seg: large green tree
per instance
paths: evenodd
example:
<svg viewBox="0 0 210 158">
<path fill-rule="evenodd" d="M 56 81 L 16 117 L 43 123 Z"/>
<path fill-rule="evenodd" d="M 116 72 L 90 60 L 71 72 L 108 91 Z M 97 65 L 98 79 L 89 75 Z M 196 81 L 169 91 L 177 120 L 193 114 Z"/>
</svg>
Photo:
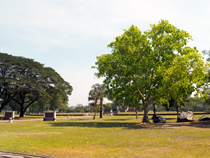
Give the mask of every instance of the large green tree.
<svg viewBox="0 0 210 158">
<path fill-rule="evenodd" d="M 160 101 L 161 95 L 158 91 L 162 85 L 167 83 L 161 81 L 165 78 L 164 73 L 168 68 L 170 68 L 176 56 L 182 56 L 188 53 L 190 53 L 191 49 L 189 50 L 187 46 L 187 42 L 193 38 L 185 31 L 179 29 L 172 25 L 166 20 L 162 20 L 157 24 L 150 25 L 151 29 L 142 33 L 138 28 L 133 25 L 120 36 L 116 37 L 115 41 L 111 42 L 108 46 L 112 49 L 112 54 L 105 54 L 97 57 L 97 61 L 94 67 L 98 70 L 97 77 L 105 77 L 104 83 L 108 91 L 109 95 L 112 95 L 116 97 L 125 96 L 121 94 L 128 92 L 129 90 L 129 95 L 135 95 L 142 104 L 144 108 L 144 114 L 143 118 L 142 123 L 149 123 L 148 112 L 148 108 L 149 102 L 154 101 Z M 125 97 L 125 101 L 129 102 L 132 97 Z"/>
<path fill-rule="evenodd" d="M 24 84 L 22 88 L 18 91 L 18 95 L 13 99 L 21 106 L 20 113 L 20 117 L 23 117 L 25 112 L 29 106 L 31 106 L 34 102 L 40 100 L 44 100 L 43 99 L 50 103 L 51 107 L 53 108 L 53 101 L 55 98 L 55 94 L 58 95 L 63 100 L 62 103 L 66 103 L 68 100 L 68 95 L 70 95 L 72 90 L 72 88 L 69 84 L 68 82 L 64 81 L 62 77 L 56 72 L 51 68 L 46 67 L 48 68 L 41 67 L 36 70 L 34 66 L 31 66 L 32 69 L 26 71 L 32 71 L 33 76 L 31 76 L 27 74 L 23 74 L 25 77 L 27 81 L 24 81 L 23 84 Z"/>
<path fill-rule="evenodd" d="M 69 94 L 70 95 L 72 91 L 72 86 L 67 82 L 53 69 L 48 67 L 44 67 L 44 65 L 37 62 L 32 59 L 28 59 L 23 57 L 16 57 L 9 55 L 5 55 L 4 55 L 6 59 L 7 56 L 11 57 L 7 60 L 2 59 L 2 63 L 6 65 L 10 71 L 7 71 L 7 76 L 9 76 L 10 77 L 1 76 L 1 84 L 7 84 L 9 79 L 9 84 L 13 86 L 4 88 L 1 87 L 2 90 L 6 89 L 8 91 L 13 94 L 12 95 L 12 99 L 20 106 L 20 117 L 23 117 L 25 112 L 28 108 L 30 106 L 34 103 L 39 100 L 48 100 L 52 98 L 53 94 L 58 94 L 63 97 L 62 98 L 63 100 L 67 100 Z"/>
</svg>

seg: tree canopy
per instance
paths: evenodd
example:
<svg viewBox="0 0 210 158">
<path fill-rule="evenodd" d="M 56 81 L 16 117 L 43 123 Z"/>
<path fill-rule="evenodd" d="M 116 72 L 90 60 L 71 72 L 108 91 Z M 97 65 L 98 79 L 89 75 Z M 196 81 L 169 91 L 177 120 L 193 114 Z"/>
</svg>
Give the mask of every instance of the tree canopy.
<svg viewBox="0 0 210 158">
<path fill-rule="evenodd" d="M 161 20 L 157 25 L 155 24 L 150 25 L 151 29 L 142 33 L 138 28 L 133 25 L 120 36 L 117 36 L 113 42 L 108 45 L 112 50 L 112 54 L 104 54 L 97 57 L 97 61 L 93 67 L 99 71 L 95 74 L 99 77 L 105 77 L 104 82 L 109 95 L 117 99 L 124 99 L 125 103 L 139 103 L 141 102 L 144 108 L 144 116 L 142 122 L 145 123 L 149 123 L 148 114 L 148 104 L 152 101 L 158 102 L 162 101 L 166 102 L 170 100 L 170 95 L 176 95 L 181 91 L 181 87 L 192 89 L 188 83 L 194 82 L 192 83 L 200 82 L 196 77 L 202 77 L 205 73 L 201 57 L 198 53 L 197 49 L 187 46 L 187 42 L 193 38 L 186 32 L 175 27 L 166 20 Z M 181 78 L 181 81 L 170 86 L 174 88 L 178 85 L 177 93 L 171 93 L 170 91 L 166 91 L 166 85 L 172 81 L 169 74 L 173 74 L 173 70 L 175 75 L 174 80 Z M 188 62 L 184 66 L 184 72 L 176 67 L 178 64 Z M 185 75 L 184 73 L 190 72 L 196 66 L 195 73 L 190 77 Z M 193 64 L 193 60 L 197 60 L 196 65 Z M 177 100 L 182 100 L 177 95 Z M 180 93 L 181 96 L 184 93 Z"/>
<path fill-rule="evenodd" d="M 0 79 L 1 77 L 0 84 L 1 94 L 0 96 L 1 100 L 1 104 L 0 111 L 12 100 L 16 102 L 20 107 L 20 117 L 23 117 L 25 112 L 27 108 L 37 101 L 42 99 L 46 101 L 50 99 L 55 93 L 61 95 L 64 101 L 68 100 L 68 95 L 70 95 L 73 89 L 71 85 L 67 82 L 53 69 L 48 67 L 44 67 L 44 65 L 37 62 L 32 59 L 28 59 L 23 57 L 17 57 L 4 53 L 0 53 L 0 62 L 1 66 L 0 71 Z"/>
</svg>

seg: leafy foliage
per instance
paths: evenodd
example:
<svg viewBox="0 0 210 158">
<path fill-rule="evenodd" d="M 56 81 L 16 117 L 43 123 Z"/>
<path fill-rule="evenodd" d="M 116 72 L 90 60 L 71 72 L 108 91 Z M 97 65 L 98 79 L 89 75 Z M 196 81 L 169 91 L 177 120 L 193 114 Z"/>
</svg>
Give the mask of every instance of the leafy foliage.
<svg viewBox="0 0 210 158">
<path fill-rule="evenodd" d="M 103 102 L 104 98 L 107 97 L 105 86 L 102 84 L 97 84 L 99 83 L 93 85 L 91 90 L 90 90 L 88 99 L 90 102 L 91 100 L 90 105 L 94 110 L 95 112 L 96 110 L 99 105 L 100 111 L 100 118 L 102 118 L 102 114 Z M 94 117 L 95 119 L 95 114 Z"/>
<path fill-rule="evenodd" d="M 1 57 L 1 62 L 0 62 L 2 66 L 0 70 L 1 74 L 0 78 L 1 78 L 0 82 L 1 86 L 1 94 L 0 98 L 3 100 L 1 106 L 0 111 L 7 105 L 3 102 L 9 103 L 13 99 L 20 107 L 20 117 L 23 117 L 25 112 L 28 108 L 30 106 L 37 101 L 43 102 L 45 99 L 45 103 L 50 100 L 51 104 L 55 98 L 57 94 L 60 98 L 64 103 L 68 101 L 68 95 L 71 95 L 72 90 L 72 86 L 68 82 L 64 81 L 62 77 L 53 69 L 48 67 L 44 67 L 41 63 L 37 62 L 32 59 L 28 59 L 23 57 L 17 57 L 2 53 L 0 53 Z"/>
<path fill-rule="evenodd" d="M 202 84 L 201 80 L 205 72 L 201 58 L 196 48 L 191 48 L 187 46 L 187 42 L 193 38 L 185 31 L 178 29 L 167 21 L 161 20 L 157 25 L 155 24 L 150 25 L 151 29 L 142 33 L 138 28 L 133 25 L 120 36 L 116 37 L 115 40 L 108 45 L 112 50 L 112 54 L 105 54 L 97 57 L 97 61 L 93 67 L 98 70 L 97 77 L 105 77 L 104 83 L 110 97 L 119 100 L 124 100 L 125 105 L 131 103 L 134 105 L 142 104 L 144 108 L 144 116 L 142 122 L 147 123 L 149 122 L 148 115 L 148 108 L 149 102 L 168 102 L 171 98 L 171 96 L 178 101 L 182 101 L 183 94 L 188 94 L 193 90 L 191 82 L 199 85 Z M 192 68 L 193 73 L 190 73 Z M 186 91 L 185 89 L 191 89 Z"/>
</svg>

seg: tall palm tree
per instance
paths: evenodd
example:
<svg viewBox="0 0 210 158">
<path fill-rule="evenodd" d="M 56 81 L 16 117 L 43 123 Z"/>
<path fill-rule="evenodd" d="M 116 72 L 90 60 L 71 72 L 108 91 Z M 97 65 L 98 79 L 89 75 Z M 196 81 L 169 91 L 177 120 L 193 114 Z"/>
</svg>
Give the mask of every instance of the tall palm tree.
<svg viewBox="0 0 210 158">
<path fill-rule="evenodd" d="M 102 115 L 102 107 L 104 98 L 107 97 L 107 94 L 105 93 L 106 89 L 104 85 L 102 84 L 97 84 L 99 83 L 92 85 L 92 89 L 90 90 L 88 100 L 93 102 L 90 103 L 90 104 L 93 108 L 94 106 L 94 115 L 93 119 L 95 119 L 95 110 L 97 106 L 99 100 L 100 110 L 100 118 L 104 117 Z"/>
<path fill-rule="evenodd" d="M 93 119 L 95 119 L 96 112 L 98 99 L 97 92 L 97 91 L 96 87 L 92 86 L 92 88 L 89 93 L 88 101 L 93 101 L 88 104 L 93 108 L 94 112 Z"/>
</svg>

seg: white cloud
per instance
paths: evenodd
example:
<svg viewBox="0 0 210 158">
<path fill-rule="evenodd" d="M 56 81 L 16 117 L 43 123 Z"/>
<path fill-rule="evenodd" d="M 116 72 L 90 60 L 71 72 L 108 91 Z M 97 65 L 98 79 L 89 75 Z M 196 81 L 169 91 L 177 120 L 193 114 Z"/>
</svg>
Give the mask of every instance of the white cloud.
<svg viewBox="0 0 210 158">
<path fill-rule="evenodd" d="M 15 2 L 11 4 L 6 3 L 0 7 L 2 13 L 5 13 L 0 15 L 0 24 L 5 27 L 5 29 L 11 32 L 20 39 L 25 40 L 34 44 L 39 45 L 45 50 L 44 46 L 56 45 L 66 47 L 78 47 L 79 45 L 77 40 L 72 40 L 71 36 L 78 37 L 83 39 L 102 38 L 107 38 L 113 33 L 110 28 L 105 26 L 109 23 L 103 21 L 108 18 L 103 18 L 98 15 L 107 16 L 102 14 L 97 15 L 93 10 L 98 10 L 96 6 L 98 3 L 94 5 L 94 1 L 90 1 L 89 0 L 90 4 L 77 3 L 72 0 L 68 7 L 62 3 L 51 3 L 51 1 L 39 1 L 41 0 L 32 1 L 28 1 L 21 1 Z M 7 18 L 4 18 L 6 14 Z"/>
</svg>

